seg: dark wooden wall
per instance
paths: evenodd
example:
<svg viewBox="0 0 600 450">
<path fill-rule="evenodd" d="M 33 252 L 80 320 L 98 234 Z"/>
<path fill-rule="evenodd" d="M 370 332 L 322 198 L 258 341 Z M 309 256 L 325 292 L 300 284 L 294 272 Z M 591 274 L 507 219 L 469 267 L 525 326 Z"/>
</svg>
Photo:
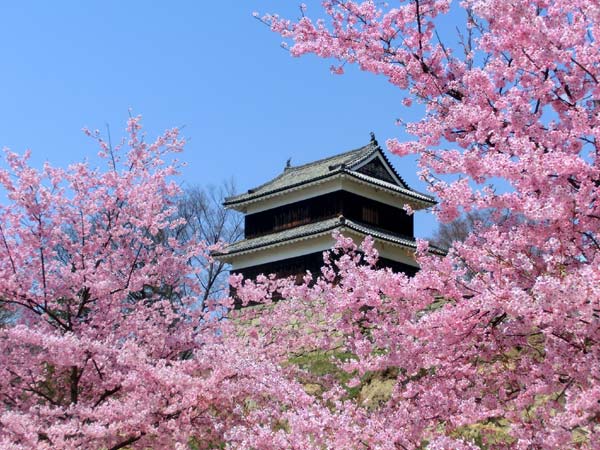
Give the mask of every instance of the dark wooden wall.
<svg viewBox="0 0 600 450">
<path fill-rule="evenodd" d="M 320 275 L 320 269 L 323 265 L 323 259 L 322 252 L 317 252 L 283 260 L 271 262 L 235 271 L 237 273 L 241 274 L 246 278 L 254 279 L 261 274 L 268 275 L 273 273 L 280 277 L 287 277 L 293 275 L 297 275 L 297 282 L 301 281 L 307 270 L 310 270 L 313 275 Z"/>
<path fill-rule="evenodd" d="M 254 279 L 261 274 L 268 275 L 273 273 L 280 277 L 287 277 L 293 275 L 297 275 L 297 281 L 300 283 L 307 270 L 310 270 L 314 277 L 321 275 L 320 269 L 323 265 L 323 252 L 317 252 L 283 260 L 271 262 L 235 271 L 235 273 L 241 274 L 246 278 Z M 402 272 L 412 277 L 418 270 L 416 267 L 411 266 L 395 261 L 384 258 L 379 258 L 377 268 L 389 267 L 396 273 Z"/>
<path fill-rule="evenodd" d="M 409 237 L 414 237 L 414 219 L 402 209 L 366 198 L 346 191 L 337 191 L 309 199 L 304 200 L 257 213 L 246 215 L 245 220 L 245 238 L 251 238 L 335 217 L 342 215 L 349 219 L 371 225 Z"/>
<path fill-rule="evenodd" d="M 381 229 L 386 230 L 412 238 L 414 237 L 414 217 L 407 214 L 403 209 L 372 200 L 355 194 L 343 191 L 343 215 L 349 219 L 371 225 Z"/>
<path fill-rule="evenodd" d="M 298 202 L 292 203 L 268 210 L 245 216 L 245 234 L 246 238 L 250 238 L 270 233 L 279 231 L 341 215 L 342 213 L 342 192 L 338 191 Z"/>
<path fill-rule="evenodd" d="M 246 279 L 254 279 L 261 274 L 265 275 L 274 274 L 281 278 L 295 275 L 297 284 L 302 283 L 307 270 L 310 270 L 314 279 L 321 275 L 320 269 L 323 265 L 323 256 L 322 252 L 317 252 L 297 257 L 268 263 L 234 271 L 235 274 L 241 274 Z M 390 267 L 396 273 L 402 272 L 411 277 L 414 276 L 419 269 L 402 263 L 384 258 L 379 258 L 376 268 Z M 234 300 L 234 309 L 242 308 L 241 300 L 236 295 L 235 289 L 231 288 L 230 295 Z M 272 300 L 281 300 L 281 296 L 275 292 Z M 247 306 L 253 306 L 256 303 L 252 303 Z"/>
</svg>

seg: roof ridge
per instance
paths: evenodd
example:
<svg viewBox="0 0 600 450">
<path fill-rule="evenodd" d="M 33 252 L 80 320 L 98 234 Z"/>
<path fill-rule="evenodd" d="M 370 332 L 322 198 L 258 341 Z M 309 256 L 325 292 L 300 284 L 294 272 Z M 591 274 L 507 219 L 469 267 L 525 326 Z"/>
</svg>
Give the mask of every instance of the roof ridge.
<svg viewBox="0 0 600 450">
<path fill-rule="evenodd" d="M 310 166 L 315 165 L 321 164 L 331 159 L 340 158 L 353 153 L 358 153 L 367 150 L 368 147 L 372 147 L 370 151 L 376 150 L 378 148 L 371 143 L 363 146 L 356 149 L 336 154 L 300 165 L 287 168 L 287 171 L 294 170 L 302 169 Z"/>
<path fill-rule="evenodd" d="M 329 160 L 340 158 L 356 153 L 357 155 L 363 152 L 368 153 L 360 158 L 355 158 L 347 164 L 354 164 L 356 160 L 360 160 L 378 149 L 379 147 L 371 142 L 368 144 L 353 150 L 340 153 L 321 159 L 296 166 L 287 167 L 280 173 L 273 178 L 259 185 L 247 190 L 247 194 L 252 194 L 258 191 L 264 187 L 290 174 L 290 172 L 294 172 L 322 164 Z M 245 194 L 238 194 L 224 199 L 225 203 L 241 196 Z"/>
<path fill-rule="evenodd" d="M 432 196 L 413 190 L 398 172 L 376 141 L 373 140 L 367 144 L 356 149 L 333 155 L 297 166 L 287 167 L 271 179 L 242 193 L 225 198 L 223 202 L 225 206 L 240 210 L 240 205 L 257 200 L 263 197 L 272 195 L 307 184 L 320 182 L 329 178 L 345 174 L 365 183 L 369 183 L 392 190 L 411 199 L 427 203 L 436 203 Z M 384 165 L 388 166 L 390 173 L 395 180 L 393 183 L 359 172 L 361 166 L 374 157 L 380 158 Z"/>
<path fill-rule="evenodd" d="M 253 188 L 248 189 L 246 193 L 251 194 L 259 190 L 263 187 L 274 182 L 275 181 L 279 179 L 288 173 L 290 169 L 286 170 L 285 170 L 281 173 L 272 179 L 265 182 Z M 245 194 L 238 194 L 230 197 L 225 198 L 224 200 L 227 201 L 234 198 L 238 197 Z"/>
</svg>

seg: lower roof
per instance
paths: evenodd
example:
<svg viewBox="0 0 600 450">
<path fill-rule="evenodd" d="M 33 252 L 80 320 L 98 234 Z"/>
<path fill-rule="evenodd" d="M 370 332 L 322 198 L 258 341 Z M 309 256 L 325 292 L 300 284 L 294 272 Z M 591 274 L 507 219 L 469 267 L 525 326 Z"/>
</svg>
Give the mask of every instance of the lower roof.
<svg viewBox="0 0 600 450">
<path fill-rule="evenodd" d="M 324 220 L 257 237 L 242 240 L 229 245 L 224 251 L 212 253 L 215 258 L 227 261 L 238 255 L 246 254 L 286 244 L 329 234 L 329 236 L 335 229 L 343 233 L 346 229 L 365 236 L 369 235 L 378 240 L 394 244 L 412 251 L 416 250 L 416 239 L 366 224 L 347 219 L 342 216 L 338 217 Z M 431 249 L 436 253 L 443 254 L 437 249 Z"/>
</svg>

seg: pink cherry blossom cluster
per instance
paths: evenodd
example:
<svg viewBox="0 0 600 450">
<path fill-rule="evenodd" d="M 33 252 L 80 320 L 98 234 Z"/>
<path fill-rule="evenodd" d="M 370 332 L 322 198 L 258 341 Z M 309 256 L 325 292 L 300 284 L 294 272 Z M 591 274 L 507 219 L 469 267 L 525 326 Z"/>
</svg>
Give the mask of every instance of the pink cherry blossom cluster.
<svg viewBox="0 0 600 450">
<path fill-rule="evenodd" d="M 463 433 L 477 426 L 503 428 L 504 441 L 479 435 L 489 448 L 594 448 L 600 440 L 600 175 L 598 155 L 600 132 L 600 9 L 595 2 L 576 0 L 466 0 L 452 7 L 448 1 L 414 0 L 387 5 L 371 1 L 323 1 L 324 18 L 314 21 L 306 15 L 296 22 L 269 15 L 261 18 L 288 41 L 292 56 L 312 53 L 385 76 L 411 100 L 426 105 L 423 119 L 406 127 L 416 138 L 411 142 L 387 141 L 388 148 L 396 154 L 418 154 L 423 177 L 440 200 L 436 213 L 445 222 L 473 209 L 492 211 L 492 225 L 478 228 L 465 242 L 455 244 L 443 259 L 420 252 L 421 271 L 412 279 L 366 268 L 351 257 L 339 259 L 337 270 L 326 269 L 323 280 L 336 280 L 325 288 L 316 283 L 325 316 L 355 357 L 344 365 L 361 377 L 368 371 L 398 370 L 392 399 L 368 414 L 369 428 L 364 422 L 362 442 L 369 448 L 408 448 L 459 448 L 477 443 Z M 458 44 L 442 43 L 435 32 L 440 16 L 449 12 L 466 19 Z"/>
<path fill-rule="evenodd" d="M 293 55 L 313 53 L 387 77 L 411 101 L 425 104 L 423 120 L 407 125 L 414 142 L 388 141 L 388 149 L 397 154 L 418 154 L 423 176 L 440 200 L 436 213 L 444 221 L 476 208 L 488 210 L 492 219 L 441 257 L 428 253 L 427 242 L 418 241 L 417 256 L 422 270 L 413 278 L 372 267 L 378 256 L 371 239 L 359 246 L 341 235 L 319 274 L 306 274 L 302 285 L 266 275 L 253 280 L 232 279 L 241 302 L 263 304 L 224 314 L 232 299 L 212 300 L 200 306 L 190 256 L 207 250 L 202 242 L 179 242 L 175 232 L 181 223 L 173 217 L 177 162 L 172 158 L 185 144 L 174 129 L 150 143 L 143 136 L 138 118 L 128 122 L 128 139 L 114 149 L 95 132 L 88 132 L 99 143 L 105 171 L 79 163 L 64 170 L 45 165 L 40 171 L 30 167 L 25 157 L 8 152 L 0 181 L 8 199 L 0 208 L 0 306 L 15 312 L 0 334 L 0 449 L 63 448 L 420 449 L 516 448 L 521 449 L 597 448 L 600 438 L 600 180 L 597 144 L 600 122 L 600 10 L 594 2 L 578 0 L 465 0 L 460 5 L 465 22 L 459 46 L 440 43 L 435 32 L 442 14 L 457 14 L 447 0 L 409 0 L 391 6 L 371 1 L 323 1 L 325 19 L 313 22 L 305 5 L 297 22 L 270 15 L 261 18 L 288 41 Z M 390 388 L 377 402 L 367 401 L 373 378 L 384 380 Z M 302 361 L 311 356 L 321 358 L 320 372 Z"/>
<path fill-rule="evenodd" d="M 238 447 L 255 448 L 270 439 L 276 449 L 287 437 L 277 429 L 295 407 L 308 415 L 313 401 L 268 352 L 255 351 L 251 338 L 238 332 L 234 322 L 223 321 L 223 308 L 231 305 L 231 299 L 211 300 L 198 306 L 201 293 L 189 258 L 208 249 L 201 241 L 180 242 L 174 233 L 181 222 L 174 217 L 177 163 L 174 156 L 184 145 L 177 130 L 170 130 L 151 143 L 142 133 L 139 118 L 132 118 L 128 125 L 128 139 L 114 149 L 95 132 L 86 131 L 97 141 L 107 170 L 94 169 L 88 164 L 74 164 L 64 171 L 46 164 L 41 171 L 30 167 L 25 157 L 6 152 L 6 168 L 0 170 L 0 182 L 8 198 L 0 208 L 0 306 L 14 313 L 0 333 L 0 449 L 148 448 L 213 448 L 227 442 Z M 318 414 L 303 426 L 316 428 Z"/>
</svg>

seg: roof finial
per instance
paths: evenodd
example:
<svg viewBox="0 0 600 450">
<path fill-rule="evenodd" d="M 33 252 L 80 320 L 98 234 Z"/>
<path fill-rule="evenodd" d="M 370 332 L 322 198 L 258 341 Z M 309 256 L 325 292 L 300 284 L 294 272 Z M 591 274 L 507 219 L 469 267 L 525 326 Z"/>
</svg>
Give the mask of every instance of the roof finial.
<svg viewBox="0 0 600 450">
<path fill-rule="evenodd" d="M 375 145 L 376 146 L 378 146 L 378 143 L 375 137 L 375 136 L 374 132 L 370 132 L 370 137 L 371 143 Z"/>
<path fill-rule="evenodd" d="M 291 168 L 291 157 L 287 159 L 285 169 L 287 169 Z"/>
</svg>

